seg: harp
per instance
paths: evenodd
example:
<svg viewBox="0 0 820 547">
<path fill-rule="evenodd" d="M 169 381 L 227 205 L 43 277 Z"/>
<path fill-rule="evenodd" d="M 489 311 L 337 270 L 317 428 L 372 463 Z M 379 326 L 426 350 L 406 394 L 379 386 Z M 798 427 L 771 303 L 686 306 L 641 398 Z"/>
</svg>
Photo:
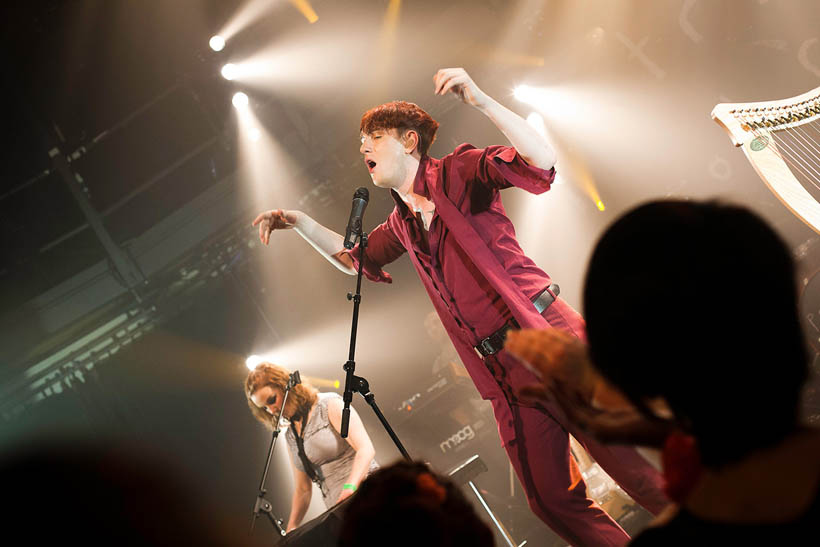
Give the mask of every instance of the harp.
<svg viewBox="0 0 820 547">
<path fill-rule="evenodd" d="M 714 107 L 711 117 L 726 130 L 735 146 L 741 147 L 755 170 L 769 188 L 787 208 L 816 232 L 820 233 L 820 86 L 804 94 L 784 100 L 748 103 L 721 103 Z"/>
</svg>

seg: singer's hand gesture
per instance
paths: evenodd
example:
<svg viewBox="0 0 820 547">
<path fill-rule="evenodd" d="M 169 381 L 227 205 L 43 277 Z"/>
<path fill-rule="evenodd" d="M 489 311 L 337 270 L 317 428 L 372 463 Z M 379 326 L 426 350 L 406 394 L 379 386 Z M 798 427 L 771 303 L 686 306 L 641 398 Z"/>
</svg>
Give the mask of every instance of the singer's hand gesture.
<svg viewBox="0 0 820 547">
<path fill-rule="evenodd" d="M 475 83 L 463 68 L 445 68 L 438 71 L 433 77 L 435 88 L 435 93 L 439 95 L 445 95 L 449 92 L 453 93 L 466 104 L 479 108 L 484 106 L 488 103 L 489 98 Z"/>
<path fill-rule="evenodd" d="M 274 230 L 291 228 L 297 223 L 299 211 L 288 211 L 279 209 L 262 212 L 253 221 L 252 226 L 259 226 L 259 233 L 260 241 L 267 246 L 269 242 L 270 235 Z"/>
</svg>

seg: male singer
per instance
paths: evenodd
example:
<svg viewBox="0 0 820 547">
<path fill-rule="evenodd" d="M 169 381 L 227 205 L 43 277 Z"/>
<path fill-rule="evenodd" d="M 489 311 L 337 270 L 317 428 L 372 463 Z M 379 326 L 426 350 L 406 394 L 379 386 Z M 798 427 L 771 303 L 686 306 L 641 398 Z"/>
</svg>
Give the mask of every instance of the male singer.
<svg viewBox="0 0 820 547">
<path fill-rule="evenodd" d="M 604 446 L 591 439 L 546 406 L 521 402 L 515 394 L 520 387 L 537 382 L 534 375 L 502 349 L 509 328 L 557 328 L 585 339 L 584 321 L 578 313 L 556 295 L 550 277 L 523 253 L 515 237 L 514 228 L 503 207 L 499 190 L 513 186 L 538 194 L 547 191 L 554 178 L 555 151 L 526 121 L 482 92 L 462 68 L 441 69 L 433 76 L 436 95 L 452 93 L 490 118 L 513 145 L 478 149 L 465 143 L 440 160 L 427 155 L 439 124 L 415 104 L 398 101 L 377 106 L 364 114 L 360 124 L 362 157 L 375 185 L 390 190 L 396 205 L 389 217 L 369 234 L 364 271 L 369 280 L 391 283 L 391 277 L 381 268 L 407 252 L 453 343 L 481 395 L 492 403 L 502 442 L 526 492 L 532 510 L 567 541 L 576 545 L 623 545 L 629 536 L 586 495 L 586 487 L 569 452 L 568 432 L 574 435 L 600 464 L 634 499 L 655 514 L 666 505 L 659 474 L 633 448 Z M 293 228 L 338 269 L 355 276 L 360 249 L 344 250 L 342 237 L 301 212 L 276 209 L 261 213 L 252 223 L 259 226 L 261 242 L 268 244 L 272 230 Z"/>
</svg>

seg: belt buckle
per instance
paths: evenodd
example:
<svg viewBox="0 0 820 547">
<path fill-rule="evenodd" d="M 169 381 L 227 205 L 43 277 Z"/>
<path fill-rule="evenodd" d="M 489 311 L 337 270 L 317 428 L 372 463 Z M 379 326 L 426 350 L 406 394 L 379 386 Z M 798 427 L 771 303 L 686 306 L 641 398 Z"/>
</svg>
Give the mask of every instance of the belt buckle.
<svg viewBox="0 0 820 547">
<path fill-rule="evenodd" d="M 483 360 L 486 357 L 495 353 L 494 348 L 491 341 L 491 337 L 487 337 L 489 338 L 482 339 L 477 346 L 474 347 L 475 350 Z"/>
</svg>

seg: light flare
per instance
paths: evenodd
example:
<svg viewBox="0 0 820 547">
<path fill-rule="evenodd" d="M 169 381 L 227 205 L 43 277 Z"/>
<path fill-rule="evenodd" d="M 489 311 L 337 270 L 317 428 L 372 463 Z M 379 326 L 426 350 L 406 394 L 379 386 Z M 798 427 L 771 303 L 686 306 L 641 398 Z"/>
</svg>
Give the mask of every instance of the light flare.
<svg viewBox="0 0 820 547">
<path fill-rule="evenodd" d="M 225 40 L 221 35 L 216 35 L 210 38 L 209 45 L 212 50 L 218 52 L 223 50 L 226 44 Z"/>
<path fill-rule="evenodd" d="M 340 380 L 336 379 L 332 379 L 316 377 L 312 376 L 303 376 L 300 371 L 300 377 L 304 383 L 308 383 L 317 388 L 326 388 L 339 389 L 341 384 Z"/>
<path fill-rule="evenodd" d="M 246 367 L 251 371 L 255 369 L 257 365 L 265 361 L 263 357 L 254 354 L 247 357 L 245 361 Z"/>
<path fill-rule="evenodd" d="M 306 0 L 290 0 L 290 2 L 307 20 L 311 24 L 315 23 L 318 19 L 318 16 L 313 8 L 310 3 Z"/>
<path fill-rule="evenodd" d="M 269 12 L 286 4 L 285 2 L 270 0 L 249 0 L 227 21 L 219 31 L 218 35 L 228 40 L 255 23 L 261 19 Z M 311 24 L 318 21 L 318 16 L 308 0 L 289 0 L 289 3 L 301 13 L 307 20 Z"/>
<path fill-rule="evenodd" d="M 232 99 L 232 103 L 234 107 L 241 111 L 249 108 L 249 99 L 247 95 L 243 92 L 238 92 L 233 95 Z"/>
<path fill-rule="evenodd" d="M 520 85 L 513 89 L 513 94 L 516 99 L 535 108 L 550 119 L 558 118 L 566 120 L 584 115 L 583 106 L 568 90 L 558 87 L 553 88 L 535 87 L 527 85 Z"/>
<path fill-rule="evenodd" d="M 227 80 L 231 81 L 235 79 L 239 74 L 239 68 L 236 64 L 232 63 L 226 63 L 222 68 L 220 72 L 223 77 Z"/>
<path fill-rule="evenodd" d="M 545 138 L 556 151 L 564 178 L 578 186 L 589 198 L 599 211 L 605 210 L 595 181 L 584 160 L 571 150 L 570 146 L 563 146 L 559 139 L 552 138 L 546 126 L 545 117 L 549 119 L 551 126 L 560 125 L 572 125 L 585 118 L 579 100 L 574 98 L 567 90 L 560 88 L 543 88 L 526 85 L 519 85 L 513 89 L 513 94 L 516 99 L 526 104 L 533 106 L 536 110 L 527 117 L 528 123 Z"/>
</svg>

